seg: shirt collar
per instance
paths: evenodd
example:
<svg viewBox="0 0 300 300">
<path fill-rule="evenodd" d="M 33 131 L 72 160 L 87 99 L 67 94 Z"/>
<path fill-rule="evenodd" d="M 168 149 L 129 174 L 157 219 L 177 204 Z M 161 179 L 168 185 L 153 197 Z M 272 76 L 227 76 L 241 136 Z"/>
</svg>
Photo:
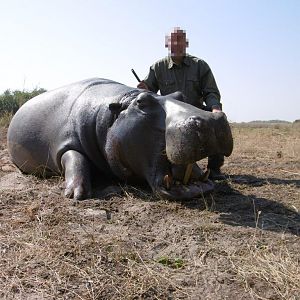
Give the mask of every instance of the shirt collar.
<svg viewBox="0 0 300 300">
<path fill-rule="evenodd" d="M 175 65 L 176 65 L 173 61 L 171 56 L 168 56 L 168 69 L 170 69 Z M 188 67 L 190 64 L 190 62 L 187 53 L 183 60 L 183 64 L 187 65 Z"/>
</svg>

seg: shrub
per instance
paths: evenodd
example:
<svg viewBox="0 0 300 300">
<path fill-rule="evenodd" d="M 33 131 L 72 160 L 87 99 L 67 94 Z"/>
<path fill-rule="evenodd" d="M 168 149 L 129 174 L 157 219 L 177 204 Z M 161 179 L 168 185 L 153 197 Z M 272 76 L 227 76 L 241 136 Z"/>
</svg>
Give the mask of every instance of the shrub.
<svg viewBox="0 0 300 300">
<path fill-rule="evenodd" d="M 16 112 L 20 107 L 22 105 L 27 101 L 32 98 L 46 91 L 45 89 L 41 88 L 35 88 L 34 90 L 30 91 L 23 91 L 17 90 L 13 91 L 7 90 L 2 94 L 0 96 L 0 117 L 1 117 L 7 114 L 15 114 Z"/>
<path fill-rule="evenodd" d="M 8 127 L 13 116 L 13 114 L 8 112 L 6 112 L 0 116 L 0 127 Z"/>
<path fill-rule="evenodd" d="M 13 114 L 18 110 L 19 106 L 17 101 L 13 94 L 10 90 L 6 90 L 1 96 L 0 94 L 0 116 L 2 116 L 7 113 L 13 113 Z"/>
</svg>

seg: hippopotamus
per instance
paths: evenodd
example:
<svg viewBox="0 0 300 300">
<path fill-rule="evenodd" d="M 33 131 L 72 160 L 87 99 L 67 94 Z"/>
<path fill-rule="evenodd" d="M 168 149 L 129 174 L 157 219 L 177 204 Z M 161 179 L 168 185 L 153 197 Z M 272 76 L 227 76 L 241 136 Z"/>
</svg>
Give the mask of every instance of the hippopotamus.
<svg viewBox="0 0 300 300">
<path fill-rule="evenodd" d="M 213 190 L 215 185 L 207 178 L 207 174 L 197 165 L 197 161 L 214 154 L 221 154 L 228 156 L 232 153 L 233 141 L 230 127 L 225 114 L 221 112 L 212 113 L 202 110 L 183 102 L 184 96 L 179 92 L 163 96 L 141 89 L 133 88 L 109 79 L 93 78 L 71 84 L 39 95 L 26 102 L 17 112 L 12 119 L 8 131 L 8 150 L 12 161 L 22 172 L 42 176 L 60 175 L 65 177 L 65 197 L 77 199 L 84 199 L 92 197 L 92 178 L 114 178 L 129 183 L 147 182 L 154 193 L 165 198 L 178 200 L 198 197 Z M 184 173 L 188 165 L 191 175 Z"/>
</svg>

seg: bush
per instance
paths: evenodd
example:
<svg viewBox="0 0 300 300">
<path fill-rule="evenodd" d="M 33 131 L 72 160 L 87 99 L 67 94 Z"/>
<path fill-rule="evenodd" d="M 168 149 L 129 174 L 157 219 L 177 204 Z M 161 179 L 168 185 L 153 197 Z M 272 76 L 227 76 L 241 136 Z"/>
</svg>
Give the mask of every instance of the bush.
<svg viewBox="0 0 300 300">
<path fill-rule="evenodd" d="M 15 114 L 16 112 L 20 107 L 22 105 L 27 101 L 32 98 L 42 93 L 46 92 L 46 90 L 42 88 L 35 88 L 34 90 L 30 91 L 23 91 L 17 90 L 13 91 L 7 90 L 2 94 L 0 96 L 0 117 L 5 115 L 8 114 Z"/>
<path fill-rule="evenodd" d="M 6 128 L 8 127 L 13 116 L 13 114 L 8 112 L 6 112 L 0 116 L 0 127 L 6 127 Z"/>
<path fill-rule="evenodd" d="M 1 96 L 0 94 L 0 116 L 2 116 L 7 113 L 13 113 L 13 114 L 18 110 L 19 106 L 17 101 L 13 94 L 12 94 L 10 90 L 6 90 Z"/>
</svg>

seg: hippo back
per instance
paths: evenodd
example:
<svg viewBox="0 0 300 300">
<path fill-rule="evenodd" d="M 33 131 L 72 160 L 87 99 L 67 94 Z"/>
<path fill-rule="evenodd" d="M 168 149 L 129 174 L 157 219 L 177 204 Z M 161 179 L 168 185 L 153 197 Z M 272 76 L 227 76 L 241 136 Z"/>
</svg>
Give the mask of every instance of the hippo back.
<svg viewBox="0 0 300 300">
<path fill-rule="evenodd" d="M 82 146 L 80 140 L 83 138 L 82 127 L 88 135 L 95 131 L 95 119 L 99 109 L 107 109 L 109 103 L 116 101 L 127 92 L 133 89 L 122 84 L 110 80 L 104 79 L 93 78 L 68 85 L 42 94 L 35 97 L 27 102 L 17 111 L 10 124 L 8 132 L 8 148 L 12 160 L 20 169 L 26 173 L 33 173 L 39 175 L 51 175 L 61 173 L 60 157 L 64 151 L 71 149 L 83 152 Z M 90 142 L 96 144 L 96 140 Z"/>
</svg>

